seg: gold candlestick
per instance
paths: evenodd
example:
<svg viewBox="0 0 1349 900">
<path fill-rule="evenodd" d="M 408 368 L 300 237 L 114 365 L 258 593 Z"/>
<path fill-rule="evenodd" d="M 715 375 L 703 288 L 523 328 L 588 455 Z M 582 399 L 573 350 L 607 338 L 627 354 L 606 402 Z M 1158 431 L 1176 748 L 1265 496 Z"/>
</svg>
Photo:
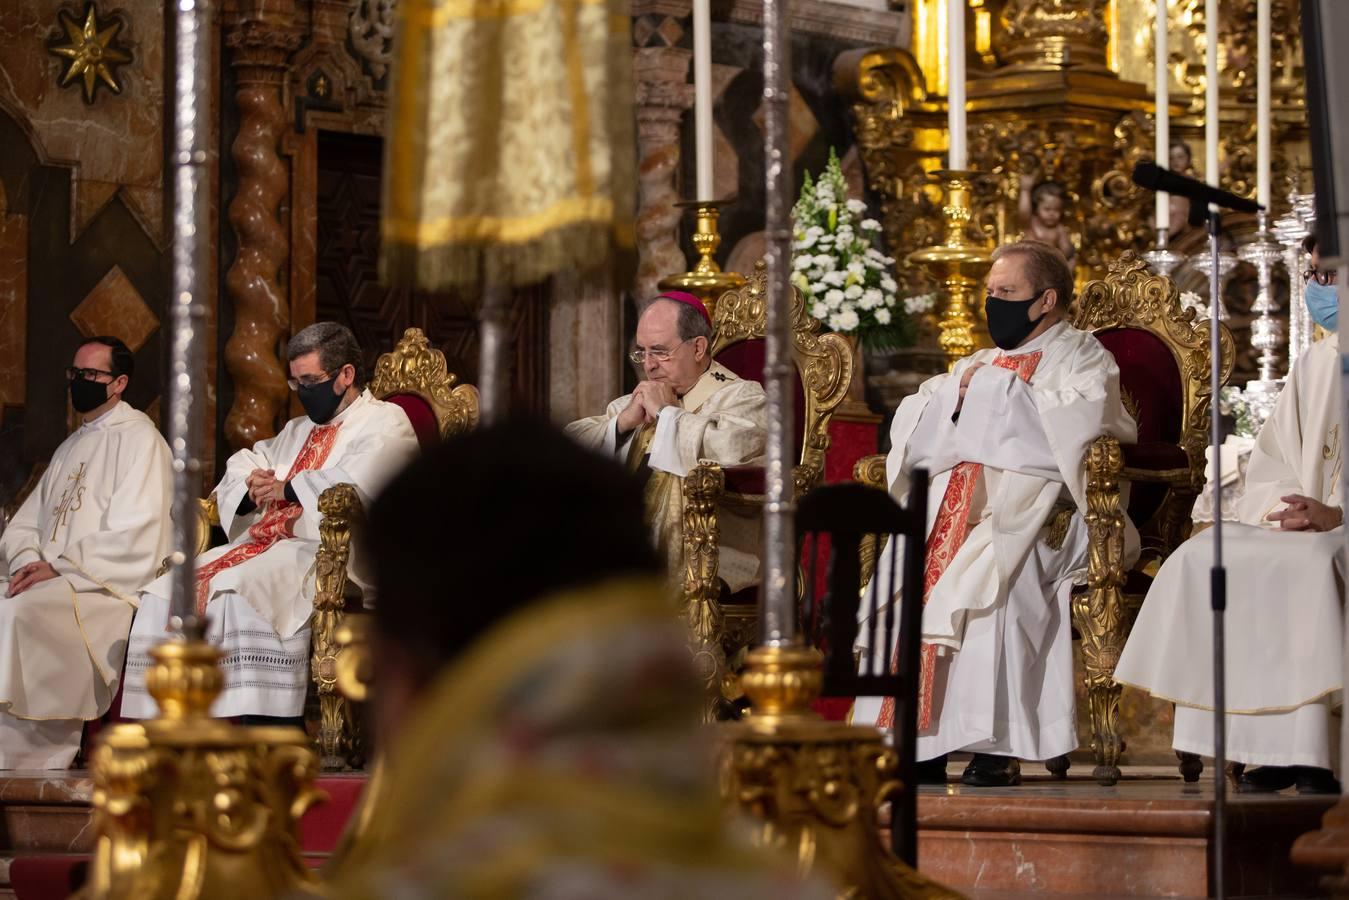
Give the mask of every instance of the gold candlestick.
<svg viewBox="0 0 1349 900">
<path fill-rule="evenodd" d="M 719 207 L 726 205 L 727 201 L 690 201 L 676 204 L 680 208 L 694 208 L 696 215 L 696 225 L 692 240 L 699 257 L 697 262 L 691 271 L 665 277 L 657 285 L 662 290 L 680 290 L 695 294 L 703 301 L 710 314 L 714 315 L 715 301 L 726 291 L 743 286 L 747 279 L 738 273 L 722 271 L 715 259 L 715 253 L 721 242 L 717 224 L 719 217 Z"/>
<path fill-rule="evenodd" d="M 967 229 L 973 214 L 971 199 L 973 180 L 977 173 L 969 170 L 937 170 L 930 175 L 941 182 L 944 196 L 942 207 L 945 231 L 943 243 L 915 251 L 909 255 L 908 261 L 923 266 L 940 285 L 947 305 L 939 324 L 939 345 L 948 358 L 948 368 L 981 346 L 987 346 L 987 328 L 979 301 L 981 285 L 991 262 L 989 248 L 970 239 Z"/>
<path fill-rule="evenodd" d="M 106 732 L 93 756 L 95 851 L 83 896 L 90 898 L 137 897 L 198 899 L 249 896 L 266 897 L 314 892 L 318 878 L 301 857 L 297 823 L 307 808 L 324 796 L 312 786 L 319 764 L 302 730 L 285 727 L 241 727 L 210 716 L 210 707 L 224 686 L 218 663 L 223 653 L 204 640 L 200 626 L 184 640 L 167 640 L 150 651 L 155 664 L 147 671 L 147 688 L 158 704 L 159 716 L 142 724 L 118 724 Z"/>
</svg>

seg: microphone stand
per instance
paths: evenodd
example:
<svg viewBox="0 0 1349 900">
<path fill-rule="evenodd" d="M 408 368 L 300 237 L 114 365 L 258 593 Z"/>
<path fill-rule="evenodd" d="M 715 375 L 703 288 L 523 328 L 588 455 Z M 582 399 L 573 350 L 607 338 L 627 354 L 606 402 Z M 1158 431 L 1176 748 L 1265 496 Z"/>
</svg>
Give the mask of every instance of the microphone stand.
<svg viewBox="0 0 1349 900">
<path fill-rule="evenodd" d="M 1214 832 L 1214 875 L 1215 897 L 1225 899 L 1226 756 L 1225 641 L 1226 580 L 1223 559 L 1222 531 L 1223 526 L 1221 476 L 1221 419 L 1219 399 L 1221 384 L 1221 352 L 1220 329 L 1221 279 L 1219 238 L 1221 218 L 1218 206 L 1210 204 L 1208 210 L 1208 224 L 1211 261 L 1210 281 L 1211 383 L 1210 417 L 1213 472 L 1218 475 L 1213 486 L 1213 539 L 1214 557 L 1210 580 L 1213 629 L 1214 727 L 1215 800 L 1213 824 Z"/>
</svg>

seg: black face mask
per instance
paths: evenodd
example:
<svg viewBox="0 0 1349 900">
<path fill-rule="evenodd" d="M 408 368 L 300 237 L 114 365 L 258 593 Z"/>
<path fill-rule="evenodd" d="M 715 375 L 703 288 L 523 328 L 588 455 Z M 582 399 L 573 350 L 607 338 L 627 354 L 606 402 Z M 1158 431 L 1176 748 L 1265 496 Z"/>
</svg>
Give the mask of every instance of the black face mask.
<svg viewBox="0 0 1349 900">
<path fill-rule="evenodd" d="M 985 302 L 985 310 L 990 336 L 996 346 L 1004 350 L 1011 350 L 1018 346 L 1037 326 L 1040 320 L 1029 320 L 1029 309 L 1044 293 L 1046 289 L 1042 289 L 1029 299 L 1023 300 L 1009 300 L 986 295 Z"/>
<path fill-rule="evenodd" d="M 299 400 L 309 418 L 315 423 L 321 425 L 330 421 L 336 413 L 344 396 L 333 391 L 335 376 L 319 383 L 310 385 L 300 384 L 297 390 Z"/>
<path fill-rule="evenodd" d="M 72 405 L 76 412 L 83 414 L 92 411 L 101 405 L 108 399 L 107 384 L 89 380 L 82 377 L 77 377 L 69 383 L 70 393 Z"/>
</svg>

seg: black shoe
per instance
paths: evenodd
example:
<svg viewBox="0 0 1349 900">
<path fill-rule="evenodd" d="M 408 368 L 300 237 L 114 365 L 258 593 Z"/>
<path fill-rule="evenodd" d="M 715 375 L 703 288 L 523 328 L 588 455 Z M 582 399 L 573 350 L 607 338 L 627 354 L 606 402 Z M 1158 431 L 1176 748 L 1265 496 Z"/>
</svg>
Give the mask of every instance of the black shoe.
<svg viewBox="0 0 1349 900">
<path fill-rule="evenodd" d="M 943 785 L 947 783 L 947 772 L 948 758 L 946 753 L 932 759 L 917 762 L 915 766 L 915 780 L 918 785 Z"/>
<path fill-rule="evenodd" d="M 1281 791 L 1293 786 L 1298 780 L 1297 768 L 1293 767 L 1263 765 L 1244 772 L 1237 781 L 1236 790 L 1243 793 L 1268 793 Z"/>
<path fill-rule="evenodd" d="M 1296 775 L 1295 783 L 1299 794 L 1312 795 L 1337 794 L 1341 793 L 1341 786 L 1328 769 L 1300 766 L 1294 768 Z"/>
<path fill-rule="evenodd" d="M 1001 787 L 1016 786 L 1021 784 L 1019 759 L 988 754 L 976 753 L 961 776 L 961 784 L 976 787 Z"/>
</svg>

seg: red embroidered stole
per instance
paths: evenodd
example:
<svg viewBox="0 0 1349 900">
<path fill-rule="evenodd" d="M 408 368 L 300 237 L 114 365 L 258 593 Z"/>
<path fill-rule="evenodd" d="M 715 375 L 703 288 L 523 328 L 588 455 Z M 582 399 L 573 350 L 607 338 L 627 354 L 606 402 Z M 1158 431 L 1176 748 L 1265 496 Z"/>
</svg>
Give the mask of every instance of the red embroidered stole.
<svg viewBox="0 0 1349 900">
<path fill-rule="evenodd" d="M 975 490 L 982 472 L 982 464 L 962 462 L 953 469 L 926 544 L 922 602 L 925 606 L 933 589 L 967 538 L 970 529 L 969 514 Z M 937 653 L 937 646 L 924 641 L 921 652 L 918 722 L 920 730 L 929 728 L 932 720 L 933 683 Z M 1042 350 L 1013 356 L 998 356 L 991 365 L 1012 370 L 1024 381 L 1029 382 L 1042 356 Z M 895 704 L 892 695 L 883 699 L 877 722 L 877 727 L 890 728 L 894 725 Z M 891 672 L 897 671 L 899 651 L 897 642 L 891 664 Z"/>
<path fill-rule="evenodd" d="M 221 556 L 199 568 L 196 574 L 196 615 L 204 616 L 210 594 L 210 582 L 216 574 L 259 555 L 279 540 L 292 534 L 295 520 L 299 518 L 303 510 L 298 503 L 284 500 L 267 502 L 260 520 L 248 529 L 250 540 L 233 548 Z M 321 468 L 330 452 L 342 423 L 313 427 L 285 479 L 289 481 L 301 472 Z"/>
</svg>

